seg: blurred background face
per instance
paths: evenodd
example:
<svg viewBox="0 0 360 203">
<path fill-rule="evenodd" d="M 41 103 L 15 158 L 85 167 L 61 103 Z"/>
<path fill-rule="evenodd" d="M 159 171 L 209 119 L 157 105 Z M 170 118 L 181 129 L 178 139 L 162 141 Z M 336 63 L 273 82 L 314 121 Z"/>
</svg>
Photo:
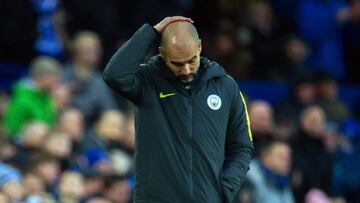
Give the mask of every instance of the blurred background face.
<svg viewBox="0 0 360 203">
<path fill-rule="evenodd" d="M 71 110 L 66 110 L 61 117 L 59 121 L 59 126 L 60 130 L 68 135 L 72 138 L 72 140 L 76 141 L 80 140 L 84 132 L 84 120 L 83 116 L 79 110 L 73 109 L 69 109 Z"/>
<path fill-rule="evenodd" d="M 59 190 L 61 195 L 67 198 L 79 199 L 83 196 L 84 188 L 84 181 L 82 176 L 80 175 L 82 174 L 71 172 L 65 172 L 62 176 L 60 182 Z"/>
<path fill-rule="evenodd" d="M 23 199 L 25 195 L 25 191 L 24 188 L 20 182 L 8 182 L 10 183 L 6 183 L 2 188 L 2 191 L 12 200 L 15 202 L 19 202 Z"/>
<path fill-rule="evenodd" d="M 201 44 L 201 40 L 196 40 L 198 41 L 191 40 L 188 44 L 180 47 L 176 46 L 172 44 L 167 44 L 160 48 L 160 52 L 163 59 L 168 67 L 172 72 L 175 76 L 177 78 L 183 83 L 187 83 L 191 82 L 194 78 L 198 70 L 200 63 Z"/>
<path fill-rule="evenodd" d="M 49 132 L 49 129 L 46 124 L 39 122 L 33 122 L 35 123 L 30 123 L 26 125 L 26 126 L 23 130 L 23 140 L 22 144 L 27 147 L 34 148 L 40 148 L 42 147 L 47 136 Z"/>
<path fill-rule="evenodd" d="M 289 174 L 291 167 L 291 151 L 290 146 L 284 143 L 274 143 L 270 150 L 268 154 L 263 155 L 263 161 L 265 165 L 266 166 L 276 174 L 282 176 L 286 176 Z"/>
<path fill-rule="evenodd" d="M 87 177 L 85 178 L 84 187 L 84 194 L 88 196 L 95 194 L 101 193 L 104 187 L 104 181 L 102 177 Z"/>
<path fill-rule="evenodd" d="M 304 61 L 307 55 L 307 51 L 305 45 L 301 40 L 296 39 L 292 39 L 287 43 L 286 48 L 286 54 L 291 61 L 297 62 L 299 63 Z"/>
<path fill-rule="evenodd" d="M 316 90 L 313 83 L 309 82 L 305 82 L 298 85 L 297 86 L 295 90 L 295 96 L 298 102 L 299 102 L 302 104 L 309 104 L 315 101 L 316 97 Z"/>
<path fill-rule="evenodd" d="M 69 157 L 72 147 L 72 143 L 69 136 L 66 135 L 61 133 L 53 133 L 46 141 L 45 145 L 46 151 L 57 158 L 59 158 L 61 159 Z"/>
<path fill-rule="evenodd" d="M 60 75 L 47 75 L 43 76 L 36 78 L 36 82 L 37 81 L 40 88 L 41 89 L 44 91 L 48 92 L 52 92 L 54 90 L 58 87 L 60 83 L 59 84 L 60 79 Z"/>
<path fill-rule="evenodd" d="M 125 118 L 123 114 L 119 111 L 107 111 L 109 112 L 104 112 L 97 124 L 97 132 L 98 132 L 100 136 L 104 137 L 106 139 L 116 141 L 120 141 L 125 133 Z"/>
<path fill-rule="evenodd" d="M 311 136 L 316 137 L 322 137 L 324 133 L 325 129 L 325 125 L 326 119 L 325 112 L 320 107 L 316 106 L 311 106 L 307 108 L 303 111 L 303 112 L 300 119 L 302 129 L 306 132 Z"/>
<path fill-rule="evenodd" d="M 217 54 L 220 56 L 224 56 L 224 57 L 232 54 L 235 48 L 235 43 L 236 43 L 234 39 L 230 34 L 224 33 L 220 33 L 216 35 L 214 39 L 215 46 L 217 50 L 216 54 Z"/>
<path fill-rule="evenodd" d="M 130 187 L 128 182 L 124 180 L 120 181 L 118 181 L 111 186 L 106 193 L 106 196 L 115 203 L 126 203 L 130 201 L 131 197 L 131 192 Z"/>
<path fill-rule="evenodd" d="M 75 38 L 74 43 L 74 61 L 81 64 L 88 66 L 90 68 L 96 66 L 99 62 L 101 58 L 102 53 L 101 52 L 101 44 L 99 38 L 93 33 L 89 33 L 85 32 L 87 33 L 79 33 L 78 37 Z"/>
<path fill-rule="evenodd" d="M 318 86 L 318 90 L 319 96 L 323 99 L 330 101 L 336 100 L 337 98 L 337 85 L 336 81 L 332 80 L 322 81 Z"/>
<path fill-rule="evenodd" d="M 52 161 L 48 160 L 50 161 L 45 161 L 41 163 L 37 166 L 37 171 L 38 173 L 44 181 L 48 184 L 50 184 L 57 180 L 58 176 L 59 178 L 60 170 L 60 166 L 58 162 L 54 160 Z"/>
<path fill-rule="evenodd" d="M 33 173 L 27 173 L 24 178 L 23 184 L 25 188 L 26 194 L 30 194 L 35 195 L 33 194 L 42 195 L 45 191 L 45 186 L 43 180 L 37 175 Z"/>
<path fill-rule="evenodd" d="M 271 25 L 272 21 L 272 12 L 271 8 L 267 3 L 263 2 L 259 2 L 254 4 L 251 10 L 251 19 L 253 24 L 258 27 L 267 27 Z"/>
<path fill-rule="evenodd" d="M 271 132 L 273 124 L 273 112 L 271 106 L 267 103 L 263 101 L 254 101 L 250 104 L 249 109 L 249 115 L 251 126 L 252 131 L 256 134 L 267 134 Z"/>
</svg>

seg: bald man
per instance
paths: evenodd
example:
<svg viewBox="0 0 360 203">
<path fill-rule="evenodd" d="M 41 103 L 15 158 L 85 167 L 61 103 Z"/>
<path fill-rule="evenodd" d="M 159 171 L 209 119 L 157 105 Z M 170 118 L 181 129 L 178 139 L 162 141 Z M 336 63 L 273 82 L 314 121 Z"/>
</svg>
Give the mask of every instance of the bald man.
<svg viewBox="0 0 360 203">
<path fill-rule="evenodd" d="M 248 170 L 253 148 L 249 117 L 247 111 L 245 101 L 235 81 L 227 75 L 221 66 L 214 62 L 200 56 L 201 50 L 201 41 L 191 19 L 179 16 L 166 18 L 153 27 L 148 24 L 143 25 L 112 57 L 103 73 L 104 80 L 112 89 L 131 101 L 136 105 L 135 178 L 135 185 L 134 202 L 139 203 L 211 203 L 232 202 L 236 196 Z M 143 60 L 160 36 L 161 38 L 160 54 L 147 61 Z"/>
</svg>

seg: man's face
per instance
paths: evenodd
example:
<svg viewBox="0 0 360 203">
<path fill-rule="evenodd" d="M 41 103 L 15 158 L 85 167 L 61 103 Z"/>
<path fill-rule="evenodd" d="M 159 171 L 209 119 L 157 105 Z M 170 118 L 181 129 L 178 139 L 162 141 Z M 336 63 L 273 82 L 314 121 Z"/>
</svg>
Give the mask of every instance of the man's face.
<svg viewBox="0 0 360 203">
<path fill-rule="evenodd" d="M 276 174 L 282 176 L 286 176 L 289 174 L 291 167 L 291 148 L 286 144 L 280 143 L 276 143 L 272 148 L 272 149 L 269 154 L 265 155 L 264 162 L 265 165 Z"/>
<path fill-rule="evenodd" d="M 196 40 L 188 43 L 187 45 L 180 47 L 170 44 L 160 48 L 160 53 L 162 57 L 166 64 L 176 77 L 183 83 L 187 83 L 192 82 L 198 70 L 200 63 L 201 44 L 201 40 Z"/>
<path fill-rule="evenodd" d="M 100 61 L 102 54 L 100 41 L 94 38 L 90 37 L 82 37 L 75 45 L 75 53 L 74 57 L 75 57 L 77 61 L 87 65 L 89 65 L 89 67 L 95 66 Z"/>
<path fill-rule="evenodd" d="M 51 92 L 57 88 L 59 84 L 60 79 L 60 75 L 53 74 L 49 74 L 49 75 L 40 76 L 34 79 L 36 80 L 39 87 L 42 91 L 47 92 Z"/>
</svg>

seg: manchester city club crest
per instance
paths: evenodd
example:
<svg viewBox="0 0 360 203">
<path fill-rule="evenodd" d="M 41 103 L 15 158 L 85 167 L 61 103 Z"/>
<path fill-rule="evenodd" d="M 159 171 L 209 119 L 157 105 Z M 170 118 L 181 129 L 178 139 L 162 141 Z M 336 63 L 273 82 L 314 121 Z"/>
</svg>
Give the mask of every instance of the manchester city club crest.
<svg viewBox="0 0 360 203">
<path fill-rule="evenodd" d="M 218 95 L 212 94 L 213 95 L 209 95 L 207 99 L 207 103 L 209 107 L 213 110 L 217 110 L 220 109 L 221 105 L 222 102 L 220 97 Z"/>
</svg>

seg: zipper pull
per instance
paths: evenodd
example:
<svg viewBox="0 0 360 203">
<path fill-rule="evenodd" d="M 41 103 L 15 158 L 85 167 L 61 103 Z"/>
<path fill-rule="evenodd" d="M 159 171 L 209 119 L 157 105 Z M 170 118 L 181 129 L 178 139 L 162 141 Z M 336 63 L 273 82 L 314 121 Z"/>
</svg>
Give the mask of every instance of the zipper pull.
<svg viewBox="0 0 360 203">
<path fill-rule="evenodd" d="M 186 85 L 185 88 L 186 92 L 191 95 L 191 85 Z"/>
</svg>

